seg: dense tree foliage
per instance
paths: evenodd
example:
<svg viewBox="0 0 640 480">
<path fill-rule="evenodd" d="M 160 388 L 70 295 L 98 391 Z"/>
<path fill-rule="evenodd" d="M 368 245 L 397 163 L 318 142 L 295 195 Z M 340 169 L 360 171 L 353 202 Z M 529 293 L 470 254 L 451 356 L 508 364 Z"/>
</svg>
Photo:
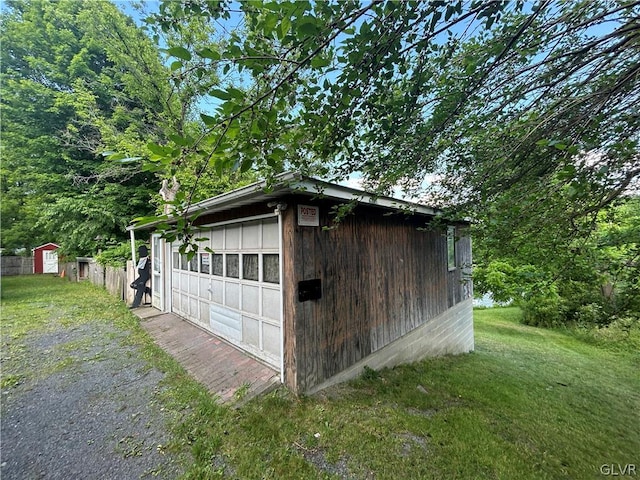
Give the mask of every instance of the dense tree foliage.
<svg viewBox="0 0 640 480">
<path fill-rule="evenodd" d="M 116 149 L 128 155 L 137 155 L 149 139 L 157 141 L 162 135 L 159 119 L 164 118 L 165 106 L 155 98 L 157 91 L 143 88 L 130 66 L 144 64 L 148 76 L 158 82 L 158 89 L 167 89 L 158 55 L 151 42 L 139 32 L 132 22 L 109 2 L 35 1 L 7 2 L 3 8 L 2 49 L 2 244 L 4 248 L 31 247 L 47 241 L 56 241 L 70 254 L 91 254 L 102 242 L 124 238 L 124 228 L 137 213 L 154 211 L 149 202 L 152 192 L 158 189 L 152 175 L 142 171 L 138 165 L 109 160 L 103 152 Z"/>
<path fill-rule="evenodd" d="M 451 215 L 469 215 L 476 221 L 479 257 L 484 265 L 499 260 L 525 273 L 528 268 L 548 280 L 548 296 L 574 295 L 576 303 L 583 304 L 589 293 L 571 292 L 572 281 L 591 275 L 591 287 L 601 288 L 601 277 L 585 267 L 592 261 L 583 245 L 593 244 L 601 216 L 614 207 L 614 202 L 637 190 L 640 173 L 639 137 L 640 127 L 640 2 L 607 0 L 515 2 L 501 1 L 404 2 L 373 0 L 369 2 L 347 1 L 226 2 L 220 1 L 163 2 L 153 21 L 164 30 L 178 32 L 186 28 L 185 19 L 196 18 L 225 27 L 208 46 L 175 46 L 169 53 L 194 65 L 194 72 L 216 67 L 226 85 L 207 92 L 218 104 L 215 114 L 205 112 L 200 116 L 205 127 L 200 135 L 174 139 L 181 149 L 165 146 L 155 160 L 164 165 L 178 165 L 186 156 L 202 158 L 201 178 L 208 171 L 290 168 L 339 180 L 355 173 L 370 190 L 387 194 L 400 186 L 404 192 L 444 208 Z M 559 272 L 570 280 L 561 283 Z"/>
<path fill-rule="evenodd" d="M 208 92 L 221 101 L 217 117 L 203 116 L 209 134 L 186 143 L 215 158 L 214 167 L 235 165 L 222 155 L 231 148 L 245 157 L 241 166 L 263 162 L 279 167 L 285 158 L 295 168 L 303 168 L 315 160 L 323 165 L 325 174 L 339 176 L 359 171 L 370 186 L 386 191 L 398 185 L 430 189 L 442 202 L 469 205 L 501 197 L 504 191 L 519 183 L 519 199 L 526 199 L 530 183 L 539 192 L 539 180 L 556 180 L 546 187 L 554 191 L 568 185 L 569 201 L 584 200 L 575 216 L 599 209 L 635 181 L 640 173 L 637 156 L 638 117 L 632 113 L 638 102 L 638 2 L 540 2 L 534 6 L 521 2 L 361 2 L 243 2 L 237 5 L 245 27 L 200 50 L 173 49 L 177 57 L 206 60 L 229 76 L 229 87 Z M 190 2 L 182 7 L 167 1 L 156 19 L 164 28 L 181 31 L 183 18 L 205 17 L 213 21 L 231 20 L 233 4 L 225 2 Z"/>
<path fill-rule="evenodd" d="M 168 134 L 175 138 L 200 130 L 199 122 L 193 122 L 193 107 L 204 92 L 217 83 L 217 74 L 213 70 L 205 75 L 188 75 L 189 65 L 164 65 L 165 53 L 149 38 L 154 32 L 145 32 L 111 3 L 100 1 L 64 1 L 31 0 L 7 2 L 3 7 L 2 50 L 2 248 L 29 248 L 48 241 L 59 243 L 67 254 L 92 254 L 99 248 L 125 238 L 125 228 L 134 217 L 155 213 L 161 200 L 157 194 L 162 179 L 177 176 L 185 191 L 199 199 L 225 190 L 244 180 L 236 175 L 208 178 L 197 185 L 194 179 L 201 167 L 199 160 L 186 158 L 176 169 L 153 163 L 153 151 L 147 150 L 147 144 L 165 143 Z M 195 18 L 181 34 L 156 35 L 156 40 L 166 45 L 176 41 L 194 45 L 211 34 L 204 23 Z"/>
<path fill-rule="evenodd" d="M 474 275 L 475 286 L 481 291 L 491 292 L 495 300 L 503 302 L 514 302 L 524 308 L 526 321 L 533 324 L 553 326 L 569 322 L 584 325 L 594 324 L 605 325 L 617 320 L 624 325 L 639 320 L 640 300 L 640 198 L 632 197 L 619 200 L 613 206 L 599 213 L 593 234 L 558 246 L 545 252 L 535 245 L 534 252 L 544 256 L 533 255 L 530 247 L 523 243 L 523 251 L 507 251 L 493 238 L 478 243 L 475 253 L 480 259 L 486 259 L 485 263 L 476 267 Z M 545 234 L 552 233 L 546 228 Z"/>
</svg>

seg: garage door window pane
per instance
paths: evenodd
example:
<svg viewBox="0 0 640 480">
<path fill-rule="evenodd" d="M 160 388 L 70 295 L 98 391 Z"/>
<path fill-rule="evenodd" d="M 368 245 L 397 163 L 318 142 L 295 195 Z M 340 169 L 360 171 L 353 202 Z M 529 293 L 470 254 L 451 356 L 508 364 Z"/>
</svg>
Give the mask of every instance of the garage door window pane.
<svg viewBox="0 0 640 480">
<path fill-rule="evenodd" d="M 189 264 L 188 259 L 186 254 L 182 254 L 180 255 L 181 259 L 181 269 L 184 270 L 188 270 Z"/>
<path fill-rule="evenodd" d="M 180 269 L 180 254 L 177 252 L 173 252 L 173 269 Z"/>
<path fill-rule="evenodd" d="M 201 253 L 200 256 L 200 272 L 204 274 L 209 274 L 210 272 L 210 254 L 208 253 Z"/>
<path fill-rule="evenodd" d="M 239 254 L 226 254 L 226 276 L 233 278 L 239 278 Z"/>
<path fill-rule="evenodd" d="M 243 254 L 243 279 L 258 281 L 259 278 L 258 273 L 258 254 Z"/>
<path fill-rule="evenodd" d="M 263 281 L 271 283 L 279 283 L 279 254 L 263 254 Z"/>
<path fill-rule="evenodd" d="M 194 255 L 189 262 L 189 270 L 192 272 L 198 272 L 198 256 L 196 255 Z"/>
<path fill-rule="evenodd" d="M 213 257 L 212 274 L 218 276 L 222 276 L 223 274 L 223 255 L 221 254 L 214 254 Z"/>
</svg>

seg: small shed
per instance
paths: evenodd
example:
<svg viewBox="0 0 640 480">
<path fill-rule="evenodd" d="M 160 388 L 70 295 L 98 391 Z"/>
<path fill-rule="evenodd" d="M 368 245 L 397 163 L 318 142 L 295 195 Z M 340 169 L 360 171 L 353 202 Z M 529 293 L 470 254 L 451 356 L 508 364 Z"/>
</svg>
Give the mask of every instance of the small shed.
<svg viewBox="0 0 640 480">
<path fill-rule="evenodd" d="M 373 196 L 358 190 L 312 178 L 285 173 L 269 184 L 258 183 L 194 204 L 188 212 L 198 214 L 196 225 L 201 249 L 192 260 L 179 252 L 179 243 L 169 243 L 152 231 L 152 305 L 164 312 L 172 312 L 209 331 L 280 371 L 282 382 L 297 393 L 311 393 L 361 374 L 365 366 L 375 369 L 418 360 L 430 356 L 468 352 L 474 349 L 471 270 L 471 246 L 467 222 L 442 223 L 435 208 L 386 197 Z M 333 211 L 346 202 L 355 202 L 354 211 L 335 225 Z M 149 225 L 130 230 L 153 228 Z"/>
<path fill-rule="evenodd" d="M 34 274 L 46 274 L 51 273 L 58 274 L 58 255 L 57 250 L 61 247 L 54 243 L 46 243 L 33 249 L 33 258 L 34 256 L 33 271 Z"/>
<path fill-rule="evenodd" d="M 76 265 L 77 281 L 89 280 L 90 276 L 90 265 L 93 258 L 87 257 L 76 257 Z"/>
</svg>

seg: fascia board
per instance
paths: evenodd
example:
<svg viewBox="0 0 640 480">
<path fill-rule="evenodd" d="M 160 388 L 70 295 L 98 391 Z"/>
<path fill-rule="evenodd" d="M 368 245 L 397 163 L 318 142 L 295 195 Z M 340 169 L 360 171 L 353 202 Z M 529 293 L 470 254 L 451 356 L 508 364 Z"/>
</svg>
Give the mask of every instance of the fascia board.
<svg viewBox="0 0 640 480">
<path fill-rule="evenodd" d="M 376 196 L 365 191 L 330 183 L 315 179 L 305 178 L 295 182 L 291 183 L 290 187 L 293 191 L 310 193 L 319 197 L 324 197 L 341 200 L 348 201 L 356 200 L 361 203 L 385 208 L 398 211 L 404 211 L 432 216 L 437 216 L 440 212 L 436 209 L 419 204 L 403 200 L 385 196 Z"/>
<path fill-rule="evenodd" d="M 377 196 L 362 190 L 355 189 L 290 172 L 286 172 L 275 177 L 272 190 L 268 192 L 263 191 L 267 185 L 266 181 L 257 182 L 191 205 L 187 211 L 187 215 L 199 212 L 205 214 L 218 210 L 223 207 L 230 208 L 261 198 L 267 200 L 289 193 L 301 193 L 314 196 L 346 201 L 351 201 L 355 200 L 363 204 L 367 204 L 396 211 L 404 211 L 408 213 L 417 213 L 430 216 L 437 216 L 440 212 L 439 210 L 416 203 L 385 196 Z M 149 229 L 161 221 L 137 227 L 132 225 L 128 226 L 127 230 Z M 169 217 L 168 222 L 175 221 Z"/>
</svg>

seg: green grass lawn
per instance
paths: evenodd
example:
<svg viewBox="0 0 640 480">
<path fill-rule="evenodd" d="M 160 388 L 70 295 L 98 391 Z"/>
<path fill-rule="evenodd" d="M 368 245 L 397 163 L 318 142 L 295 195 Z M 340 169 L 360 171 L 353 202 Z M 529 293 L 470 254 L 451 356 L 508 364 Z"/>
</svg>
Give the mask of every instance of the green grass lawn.
<svg viewBox="0 0 640 480">
<path fill-rule="evenodd" d="M 635 465 L 640 473 L 640 356 L 635 349 L 590 344 L 570 333 L 522 326 L 518 309 L 510 308 L 475 311 L 476 349 L 472 354 L 438 358 L 379 372 L 368 370 L 356 381 L 330 389 L 312 397 L 295 397 L 283 388 L 248 403 L 238 410 L 217 405 L 207 392 L 152 343 L 127 309 L 103 291 L 86 284 L 72 284 L 60 279 L 37 277 L 3 278 L 2 329 L 3 350 L 19 352 L 20 338 L 55 321 L 107 321 L 131 331 L 131 339 L 146 360 L 166 372 L 165 387 L 159 400 L 173 415 L 173 443 L 167 448 L 178 453 L 188 452 L 186 478 L 295 479 L 345 478 L 364 479 L 483 479 L 604 478 L 602 465 Z M 3 388 L 11 388 L 4 375 L 28 375 L 10 357 L 8 372 L 3 364 Z"/>
</svg>

